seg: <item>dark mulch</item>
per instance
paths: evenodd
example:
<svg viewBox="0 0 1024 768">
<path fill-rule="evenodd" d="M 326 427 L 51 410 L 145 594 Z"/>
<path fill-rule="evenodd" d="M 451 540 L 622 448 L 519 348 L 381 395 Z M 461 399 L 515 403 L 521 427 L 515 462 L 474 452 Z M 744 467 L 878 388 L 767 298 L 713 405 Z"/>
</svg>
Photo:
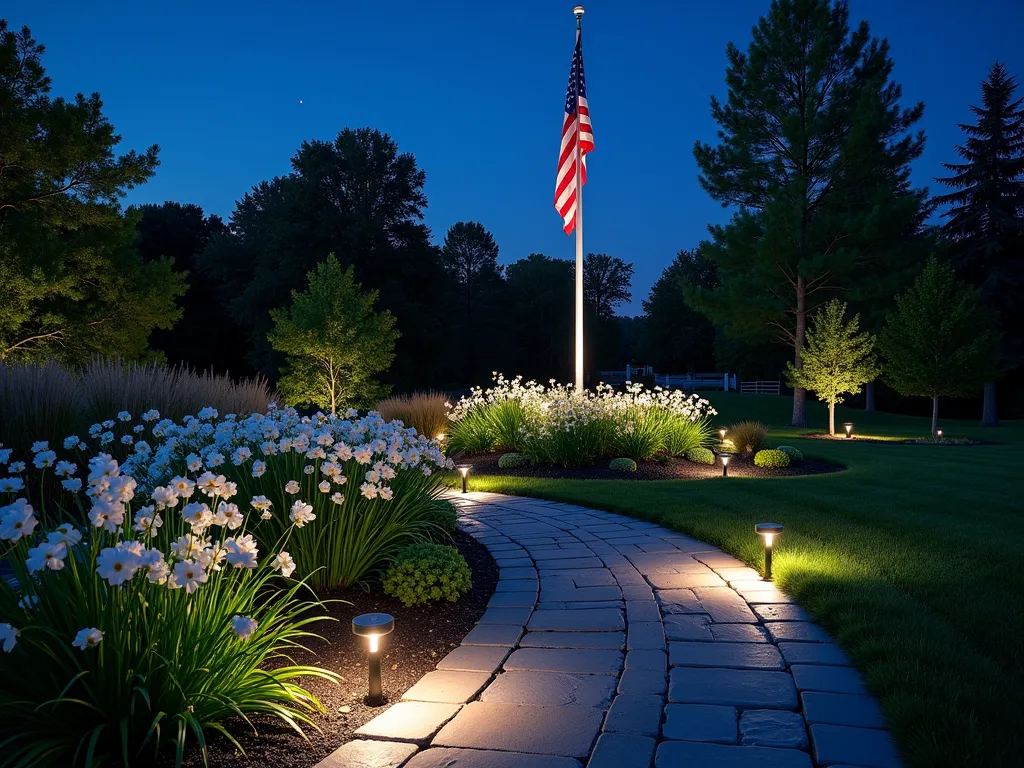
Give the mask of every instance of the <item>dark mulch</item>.
<svg viewBox="0 0 1024 768">
<path fill-rule="evenodd" d="M 473 468 L 470 475 L 479 474 L 520 477 L 569 479 L 655 480 L 693 480 L 720 477 L 722 473 L 722 465 L 718 462 L 714 465 L 699 464 L 678 458 L 670 458 L 664 463 L 654 461 L 638 463 L 637 472 L 625 472 L 609 470 L 606 460 L 593 466 L 572 468 L 539 466 L 514 469 L 505 469 L 498 466 L 499 454 L 485 454 L 459 459 L 463 463 L 471 464 Z M 845 468 L 835 464 L 809 459 L 794 463 L 785 468 L 773 469 L 754 467 L 753 458 L 736 456 L 730 462 L 728 469 L 730 477 L 780 477 L 825 474 L 841 471 Z"/>
<path fill-rule="evenodd" d="M 801 439 L 810 439 L 843 442 L 851 442 L 896 445 L 916 445 L 949 447 L 954 446 L 996 445 L 1000 444 L 993 441 L 980 440 L 958 437 L 945 437 L 941 440 L 934 440 L 929 437 L 913 438 L 898 440 L 889 440 L 855 436 L 849 440 L 843 435 L 831 435 L 823 433 L 809 433 L 801 435 Z"/>
<path fill-rule="evenodd" d="M 384 694 L 392 704 L 459 643 L 481 617 L 497 583 L 497 566 L 485 547 L 463 532 L 456 533 L 455 545 L 465 557 L 473 574 L 473 590 L 455 603 L 445 601 L 406 609 L 397 599 L 379 593 L 371 594 L 361 590 L 350 590 L 322 597 L 347 600 L 351 605 L 333 604 L 330 612 L 338 621 L 313 626 L 328 641 L 309 644 L 317 657 L 304 654 L 295 658 L 296 663 L 314 664 L 339 673 L 344 681 L 339 687 L 322 680 L 310 680 L 308 686 L 325 707 L 327 713 L 313 717 L 323 733 L 309 730 L 309 744 L 287 727 L 267 718 L 256 718 L 257 736 L 242 722 L 227 722 L 228 730 L 241 742 L 246 754 L 241 756 L 226 739 L 216 738 L 209 746 L 209 765 L 213 768 L 309 768 L 352 738 L 355 730 L 387 709 L 363 704 L 367 683 L 366 642 L 351 634 L 351 618 L 361 613 L 384 612 L 395 616 L 395 631 L 381 643 Z M 186 768 L 200 768 L 203 762 L 197 749 L 186 755 Z M 161 765 L 173 765 L 173 759 Z"/>
</svg>

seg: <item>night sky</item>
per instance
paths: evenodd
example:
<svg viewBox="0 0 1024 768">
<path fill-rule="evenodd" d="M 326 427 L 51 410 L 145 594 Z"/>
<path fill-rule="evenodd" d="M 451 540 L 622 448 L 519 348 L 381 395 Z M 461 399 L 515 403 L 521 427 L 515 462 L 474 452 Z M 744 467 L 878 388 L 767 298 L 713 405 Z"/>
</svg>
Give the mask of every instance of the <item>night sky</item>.
<svg viewBox="0 0 1024 768">
<path fill-rule="evenodd" d="M 479 220 L 495 234 L 504 264 L 536 252 L 571 259 L 575 240 L 563 234 L 552 201 L 564 96 L 574 37 L 573 1 L 515 0 L 503 4 L 433 0 L 256 2 L 6 0 L 1 13 L 15 29 L 26 23 L 48 50 L 43 60 L 57 95 L 99 91 L 125 148 L 160 144 L 161 165 L 152 181 L 130 194 L 128 203 L 186 201 L 228 218 L 237 199 L 255 183 L 289 171 L 288 161 L 303 139 L 330 139 L 343 127 L 373 126 L 391 134 L 402 151 L 412 152 L 427 175 L 427 221 L 438 243 L 457 220 Z M 678 249 L 696 246 L 710 224 L 729 215 L 700 189 L 691 150 L 694 141 L 715 139 L 707 103 L 712 93 L 724 95 L 725 44 L 732 40 L 745 49 L 753 25 L 770 4 L 765 0 L 626 2 L 589 0 L 584 21 L 584 57 L 596 148 L 588 158 L 589 180 L 584 196 L 585 250 L 613 254 L 635 263 L 634 301 L 623 313 L 641 313 L 640 301 Z M 906 102 L 925 101 L 926 151 L 913 170 L 916 185 L 931 185 L 962 136 L 955 123 L 970 120 L 968 105 L 979 101 L 979 82 L 997 56 L 1024 80 L 1024 3 L 1019 0 L 851 0 L 851 21 L 868 20 L 874 35 L 888 37 Z"/>
</svg>

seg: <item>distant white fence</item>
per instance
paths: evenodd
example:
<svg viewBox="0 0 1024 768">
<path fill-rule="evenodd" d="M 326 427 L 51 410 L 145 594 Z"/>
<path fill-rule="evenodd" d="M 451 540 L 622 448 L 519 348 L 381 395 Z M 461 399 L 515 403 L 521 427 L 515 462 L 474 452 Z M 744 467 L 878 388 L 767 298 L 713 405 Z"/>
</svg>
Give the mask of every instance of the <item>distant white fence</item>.
<svg viewBox="0 0 1024 768">
<path fill-rule="evenodd" d="M 744 381 L 740 383 L 740 392 L 744 394 L 773 395 L 780 395 L 781 381 L 766 381 L 758 380 L 756 381 Z"/>
<path fill-rule="evenodd" d="M 652 377 L 655 385 L 666 389 L 675 388 L 691 391 L 699 389 L 716 389 L 724 391 L 735 391 L 737 387 L 737 378 L 735 374 L 721 373 L 667 374 L 656 374 L 648 367 L 639 367 L 627 366 L 626 370 L 606 371 L 600 371 L 601 382 L 613 385 L 621 385 L 628 381 L 637 381 L 646 376 Z"/>
</svg>

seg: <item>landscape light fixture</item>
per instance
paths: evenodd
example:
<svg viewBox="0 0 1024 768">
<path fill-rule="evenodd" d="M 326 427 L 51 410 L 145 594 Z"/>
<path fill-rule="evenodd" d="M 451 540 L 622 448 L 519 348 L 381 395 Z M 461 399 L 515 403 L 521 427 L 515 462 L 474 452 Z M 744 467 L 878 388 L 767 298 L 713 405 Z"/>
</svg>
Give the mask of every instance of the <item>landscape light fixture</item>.
<svg viewBox="0 0 1024 768">
<path fill-rule="evenodd" d="M 720 442 L 724 442 L 726 434 L 727 434 L 727 429 L 723 427 L 719 429 L 720 441 Z"/>
<path fill-rule="evenodd" d="M 457 466 L 457 468 L 461 475 L 462 481 L 462 493 L 467 493 L 467 478 L 469 473 L 471 469 L 471 465 L 467 464 L 462 464 Z"/>
<path fill-rule="evenodd" d="M 849 422 L 844 423 L 844 427 L 846 431 L 846 439 L 852 439 L 852 435 L 853 423 Z"/>
<path fill-rule="evenodd" d="M 368 706 L 382 706 L 385 702 L 382 689 L 381 670 L 381 658 L 379 642 L 381 636 L 389 634 L 394 630 L 394 617 L 384 613 L 370 613 L 357 616 L 352 621 L 352 630 L 354 635 L 368 638 L 369 674 L 368 693 L 365 702 Z"/>
<path fill-rule="evenodd" d="M 937 429 L 936 433 L 937 439 L 941 441 L 943 438 L 943 430 L 941 429 Z"/>
<path fill-rule="evenodd" d="M 773 541 L 774 537 L 782 533 L 784 525 L 775 523 L 759 523 L 755 525 L 755 532 L 764 538 L 765 550 L 765 560 L 764 581 L 772 581 L 772 563 Z"/>
<path fill-rule="evenodd" d="M 437 434 L 436 439 L 437 441 L 442 442 L 446 439 L 446 434 L 443 432 Z"/>
<path fill-rule="evenodd" d="M 728 465 L 731 458 L 732 458 L 732 454 L 726 453 L 719 453 L 719 458 L 721 459 L 723 467 L 723 471 L 722 476 L 727 478 L 728 474 Z"/>
</svg>

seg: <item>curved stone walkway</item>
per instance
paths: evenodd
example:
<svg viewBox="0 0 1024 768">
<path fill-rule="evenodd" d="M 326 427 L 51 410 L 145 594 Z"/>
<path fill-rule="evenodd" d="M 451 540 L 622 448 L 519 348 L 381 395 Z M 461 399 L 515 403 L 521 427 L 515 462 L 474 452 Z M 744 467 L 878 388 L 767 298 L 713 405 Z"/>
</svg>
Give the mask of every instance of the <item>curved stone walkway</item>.
<svg viewBox="0 0 1024 768">
<path fill-rule="evenodd" d="M 398 702 L 358 730 L 357 737 L 320 763 L 318 768 L 640 768 L 794 768 L 866 766 L 896 768 L 900 764 L 877 705 L 841 650 L 783 593 L 750 568 L 721 550 L 649 522 L 572 505 L 492 494 L 472 493 L 449 497 L 459 506 L 463 528 L 488 547 L 501 569 L 497 589 L 478 625 Z"/>
</svg>

